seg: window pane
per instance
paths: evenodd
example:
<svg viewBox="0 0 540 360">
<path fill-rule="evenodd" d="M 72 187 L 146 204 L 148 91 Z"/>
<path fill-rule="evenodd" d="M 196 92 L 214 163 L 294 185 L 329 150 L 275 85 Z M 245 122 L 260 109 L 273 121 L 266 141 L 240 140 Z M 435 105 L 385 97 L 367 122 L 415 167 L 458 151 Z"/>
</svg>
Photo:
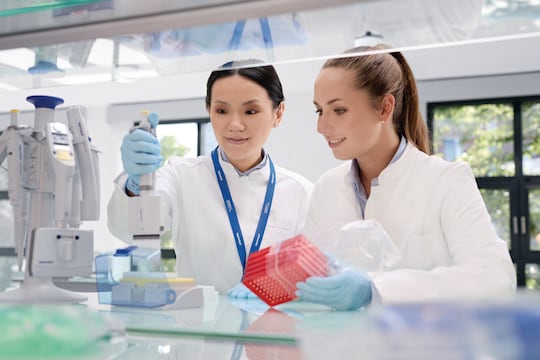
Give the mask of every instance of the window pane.
<svg viewBox="0 0 540 360">
<path fill-rule="evenodd" d="M 522 109 L 522 132 L 523 140 L 522 144 L 523 158 L 523 175 L 540 175 L 540 132 L 537 130 L 540 129 L 540 99 L 532 102 L 524 102 Z"/>
<path fill-rule="evenodd" d="M 481 105 L 439 106 L 434 110 L 433 119 L 433 143 L 434 153 L 448 160 L 465 160 L 470 164 L 476 177 L 495 176 L 513 176 L 515 172 L 513 145 L 513 106 L 508 104 L 479 104 Z"/>
<path fill-rule="evenodd" d="M 198 128 L 196 122 L 185 122 L 187 123 L 159 124 L 156 130 L 157 136 L 161 144 L 162 155 L 165 161 L 171 156 L 192 157 L 197 157 L 198 141 Z"/>
<path fill-rule="evenodd" d="M 529 226 L 530 246 L 530 250 L 540 251 L 540 189 L 538 188 L 536 189 L 530 189 L 528 193 L 529 213 Z"/>
<path fill-rule="evenodd" d="M 217 146 L 217 142 L 210 122 L 206 123 L 202 123 L 201 126 L 201 155 L 205 155 L 210 154 L 213 149 Z"/>
<path fill-rule="evenodd" d="M 507 242 L 509 250 L 511 245 L 510 236 L 510 192 L 504 189 L 480 189 L 483 198 L 491 218 L 493 224 L 499 237 Z"/>
<path fill-rule="evenodd" d="M 174 245 L 172 239 L 172 235 L 170 230 L 164 231 L 160 238 L 161 242 L 161 248 L 164 249 L 173 249 L 174 247 Z"/>
<path fill-rule="evenodd" d="M 202 154 L 209 154 L 213 148 L 217 145 L 210 122 L 200 122 L 194 121 L 192 122 L 168 123 L 159 124 L 156 130 L 157 136 L 161 144 L 162 154 L 165 160 L 172 156 L 191 157 L 195 157 Z M 161 249 L 173 249 L 173 245 L 171 237 L 171 232 L 168 231 L 161 235 Z M 201 149 L 201 154 L 198 154 L 198 147 L 199 136 L 201 141 L 200 147 Z M 171 264 L 166 265 L 169 267 L 174 267 L 174 260 Z M 200 135 L 199 132 L 199 125 L 200 127 Z"/>
<path fill-rule="evenodd" d="M 532 290 L 536 290 L 540 289 L 540 266 L 537 264 L 526 264 L 525 270 L 526 278 L 526 288 Z"/>
</svg>

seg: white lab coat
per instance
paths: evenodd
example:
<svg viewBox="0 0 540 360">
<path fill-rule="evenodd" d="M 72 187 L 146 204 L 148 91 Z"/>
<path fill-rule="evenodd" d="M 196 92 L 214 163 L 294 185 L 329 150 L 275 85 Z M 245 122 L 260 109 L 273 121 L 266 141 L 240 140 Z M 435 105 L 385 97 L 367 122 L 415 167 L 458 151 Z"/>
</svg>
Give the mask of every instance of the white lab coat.
<svg viewBox="0 0 540 360">
<path fill-rule="evenodd" d="M 402 253 L 402 259 L 389 269 L 374 276 L 373 282 L 384 303 L 411 301 L 421 301 L 488 298 L 511 294 L 516 288 L 515 271 L 505 242 L 497 236 L 471 170 L 467 164 L 462 162 L 451 163 L 435 156 L 427 156 L 409 143 L 401 157 L 382 171 L 378 179 L 380 185 L 372 187 L 365 209 L 365 219 L 375 219 L 381 224 Z M 329 243 L 334 243 L 338 228 L 346 223 L 363 218 L 349 173 L 352 163 L 347 162 L 323 174 L 314 187 L 305 233 L 313 234 L 314 240 L 320 247 L 327 249 Z"/>
<path fill-rule="evenodd" d="M 197 158 L 171 158 L 166 165 L 156 172 L 156 182 L 158 191 L 162 200 L 162 217 L 166 229 L 171 229 L 176 255 L 176 270 L 179 276 L 192 277 L 201 285 L 212 285 L 223 294 L 242 279 L 242 268 L 223 200 L 210 156 L 201 156 Z M 276 185 L 270 214 L 260 249 L 298 234 L 305 224 L 312 185 L 308 180 L 297 174 L 276 166 Z M 220 155 L 220 163 L 225 173 L 244 239 L 247 253 L 249 252 L 263 203 L 269 176 L 269 161 L 263 168 L 255 170 L 246 176 L 240 176 L 231 164 L 222 160 Z M 124 192 L 124 187 L 127 176 L 123 175 L 116 180 L 115 190 L 108 204 L 108 223 L 110 231 L 117 237 L 128 242 L 132 239 L 127 227 L 127 211 L 130 199 Z"/>
</svg>

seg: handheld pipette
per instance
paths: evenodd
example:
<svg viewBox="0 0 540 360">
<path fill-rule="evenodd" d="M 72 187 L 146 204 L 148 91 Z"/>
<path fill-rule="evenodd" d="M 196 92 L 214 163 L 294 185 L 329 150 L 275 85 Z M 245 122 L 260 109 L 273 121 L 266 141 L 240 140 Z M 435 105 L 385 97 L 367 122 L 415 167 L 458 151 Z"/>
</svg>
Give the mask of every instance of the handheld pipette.
<svg viewBox="0 0 540 360">
<path fill-rule="evenodd" d="M 140 245 L 140 240 L 159 240 L 161 231 L 160 216 L 160 198 L 155 192 L 155 173 L 141 175 L 139 184 L 140 188 L 140 196 L 131 197 L 129 200 L 130 201 L 128 217 L 128 225 L 134 240 L 138 240 Z M 150 124 L 154 119 L 149 118 L 158 115 L 147 111 L 142 111 L 140 124 L 137 128 L 147 131 L 155 136 L 155 128 Z"/>
</svg>

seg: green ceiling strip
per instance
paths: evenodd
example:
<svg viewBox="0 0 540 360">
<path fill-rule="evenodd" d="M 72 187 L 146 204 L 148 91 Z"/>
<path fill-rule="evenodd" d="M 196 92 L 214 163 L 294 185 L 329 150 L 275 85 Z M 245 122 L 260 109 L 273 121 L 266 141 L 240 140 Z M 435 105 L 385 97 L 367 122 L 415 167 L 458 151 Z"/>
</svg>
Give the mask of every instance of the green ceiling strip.
<svg viewBox="0 0 540 360">
<path fill-rule="evenodd" d="M 68 0 L 62 1 L 60 0 L 58 1 L 42 2 L 35 4 L 30 5 L 17 8 L 6 9 L 0 10 L 0 17 L 5 16 L 19 15 L 34 12 L 53 9 L 92 4 L 102 2 L 106 0 Z"/>
</svg>

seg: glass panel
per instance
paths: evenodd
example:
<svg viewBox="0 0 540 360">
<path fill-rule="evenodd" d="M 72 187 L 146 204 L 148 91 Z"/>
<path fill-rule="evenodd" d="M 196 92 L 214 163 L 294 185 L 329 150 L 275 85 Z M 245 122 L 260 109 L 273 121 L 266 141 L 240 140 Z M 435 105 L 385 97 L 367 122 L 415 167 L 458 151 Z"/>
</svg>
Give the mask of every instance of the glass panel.
<svg viewBox="0 0 540 360">
<path fill-rule="evenodd" d="M 156 130 L 157 137 L 160 139 L 163 159 L 166 160 L 172 156 L 191 157 L 195 157 L 201 155 L 197 153 L 198 148 L 199 134 L 199 124 L 200 126 L 201 150 L 202 154 L 209 154 L 212 149 L 217 145 L 210 122 L 195 122 L 165 123 L 159 124 Z M 161 235 L 161 248 L 166 249 L 173 249 L 173 244 L 170 230 Z M 171 268 L 174 272 L 174 259 L 171 263 L 164 263 L 164 266 Z"/>
<path fill-rule="evenodd" d="M 355 46 L 383 42 L 401 50 L 474 40 L 484 40 L 503 37 L 526 38 L 538 36 L 540 28 L 540 11 L 536 0 L 455 0 L 451 1 L 409 0 L 364 1 L 342 0 L 329 2 L 317 1 L 270 1 L 208 0 L 155 0 L 151 2 L 115 1 L 77 1 L 78 6 L 67 7 L 60 2 L 40 2 L 43 9 L 31 8 L 32 1 L 3 1 L 0 7 L 0 72 L 1 86 L 12 89 L 34 88 L 97 82 L 118 81 L 168 74 L 208 70 L 232 59 L 258 58 L 270 62 L 298 61 L 335 55 Z M 215 23 L 218 18 L 223 18 L 225 22 Z M 186 24 L 180 29 L 177 24 Z"/>
<path fill-rule="evenodd" d="M 12 287 L 12 267 L 16 265 L 16 257 L 0 257 L 0 292 L 8 288 Z"/>
<path fill-rule="evenodd" d="M 539 264 L 528 263 L 530 264 L 526 264 L 525 268 L 526 282 L 526 288 L 532 290 L 536 290 L 540 289 L 540 268 Z"/>
<path fill-rule="evenodd" d="M 513 106 L 508 104 L 483 104 L 477 105 L 438 106 L 434 111 L 433 120 L 433 143 L 434 153 L 448 160 L 464 160 L 470 164 L 476 177 L 511 176 L 515 175 L 515 168 L 513 146 Z"/>
<path fill-rule="evenodd" d="M 171 156 L 190 157 L 197 157 L 198 141 L 198 128 L 196 122 L 181 122 L 183 123 L 160 124 L 157 126 L 156 133 L 161 145 L 161 149 L 162 155 L 165 161 Z"/>
<path fill-rule="evenodd" d="M 196 335 L 164 336 L 158 333 L 148 336 L 127 336 L 127 346 L 116 351 L 111 358 L 118 360 L 143 359 L 231 359 L 235 360 L 258 359 L 273 359 L 294 360 L 305 359 L 301 347 L 295 344 L 283 344 L 279 342 L 263 341 L 241 341 L 230 339 L 223 339 L 223 335 L 212 336 L 212 331 L 205 337 L 200 337 L 195 330 Z M 135 315 L 125 312 L 122 318 L 130 326 L 132 321 L 136 328 L 141 326 L 142 320 L 151 321 L 151 325 L 159 328 L 170 327 L 174 330 L 174 322 L 177 321 L 172 313 L 164 311 L 161 320 L 156 316 L 141 315 L 137 320 Z M 346 353 L 338 352 L 334 358 L 351 357 Z M 177 318 L 187 317 L 183 313 Z M 240 338 L 245 337 L 241 334 Z"/>
<path fill-rule="evenodd" d="M 529 102 L 524 102 L 522 109 L 522 132 L 523 140 L 522 144 L 523 158 L 523 175 L 540 175 L 540 132 L 537 130 L 540 129 L 540 100 Z"/>
<path fill-rule="evenodd" d="M 198 133 L 197 122 L 186 122 L 184 123 L 173 123 L 169 124 L 165 123 L 159 124 L 156 129 L 156 133 L 161 145 L 161 152 L 164 159 L 164 162 L 172 156 L 189 157 L 193 157 L 197 156 Z M 161 248 L 166 249 L 173 249 L 173 244 L 170 231 L 167 231 L 161 235 Z"/>
<path fill-rule="evenodd" d="M 41 11 L 52 10 L 60 13 L 71 10 L 80 9 L 92 10 L 94 8 L 98 8 L 100 3 L 102 4 L 109 3 L 109 8 L 111 5 L 111 1 L 97 0 L 73 0 L 37 1 L 5 0 L 0 7 L 0 16 L 8 16 L 24 14 Z"/>
<path fill-rule="evenodd" d="M 480 189 L 483 198 L 489 213 L 493 224 L 499 237 L 507 242 L 509 250 L 511 245 L 510 232 L 510 194 L 508 190 L 502 189 Z"/>
<path fill-rule="evenodd" d="M 13 231 L 13 209 L 9 201 L 10 200 L 0 200 L 0 247 L 7 247 L 14 248 Z"/>
<path fill-rule="evenodd" d="M 150 3 L 138 1 L 90 0 L 63 0 L 57 1 L 37 0 L 3 0 L 0 5 L 0 18 L 7 19 L 8 23 L 0 28 L 0 33 L 5 34 L 59 27 L 67 27 L 75 21 L 85 24 L 94 23 L 100 21 L 125 20 L 132 17 L 153 16 L 165 12 L 169 13 L 195 10 L 199 7 L 207 7 L 237 3 L 241 0 L 154 0 Z"/>
<path fill-rule="evenodd" d="M 529 189 L 528 193 L 529 215 L 529 226 L 530 246 L 530 250 L 540 251 L 540 187 L 535 189 Z"/>
</svg>

